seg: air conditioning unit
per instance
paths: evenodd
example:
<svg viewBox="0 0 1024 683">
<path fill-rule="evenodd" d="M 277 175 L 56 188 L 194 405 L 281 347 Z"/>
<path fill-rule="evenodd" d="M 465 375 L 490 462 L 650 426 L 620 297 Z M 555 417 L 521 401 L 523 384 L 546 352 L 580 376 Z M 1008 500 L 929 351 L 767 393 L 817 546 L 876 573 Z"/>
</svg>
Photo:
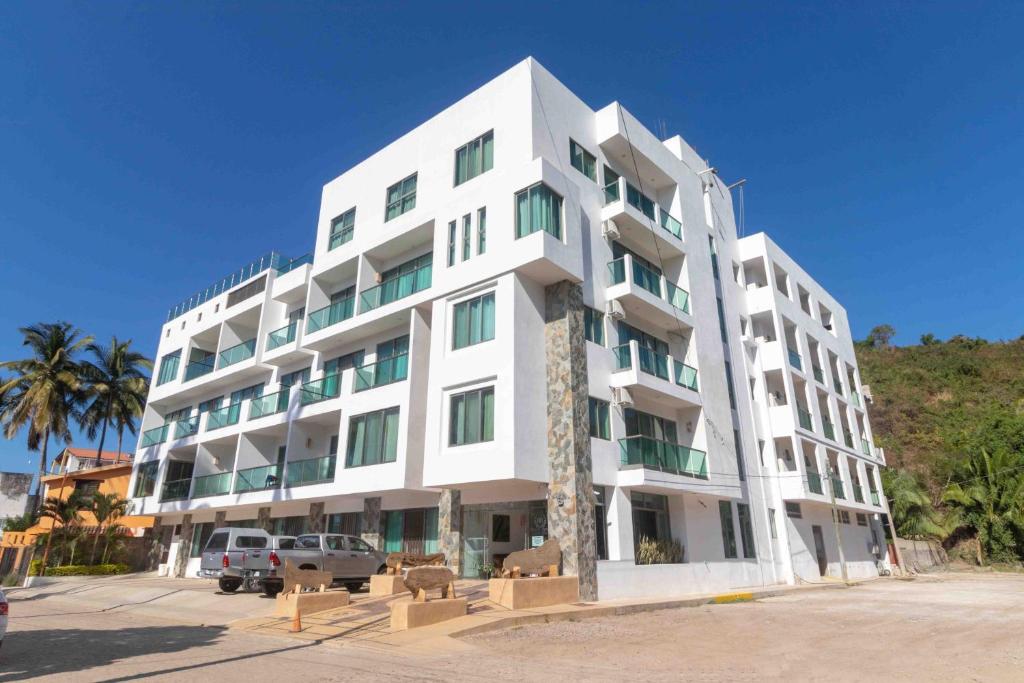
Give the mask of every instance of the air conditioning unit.
<svg viewBox="0 0 1024 683">
<path fill-rule="evenodd" d="M 602 223 L 602 236 L 611 239 L 620 239 L 620 232 L 615 222 L 611 220 L 607 220 Z"/>
<path fill-rule="evenodd" d="M 611 300 L 606 305 L 606 313 L 610 319 L 621 320 L 625 318 L 625 311 L 620 301 L 616 300 Z"/>
<path fill-rule="evenodd" d="M 869 402 L 873 402 L 873 396 L 871 390 L 870 385 L 866 384 L 862 384 L 862 393 L 864 398 Z"/>
<path fill-rule="evenodd" d="M 613 388 L 613 403 L 615 406 L 628 407 L 632 407 L 634 404 L 631 394 L 626 388 Z"/>
</svg>

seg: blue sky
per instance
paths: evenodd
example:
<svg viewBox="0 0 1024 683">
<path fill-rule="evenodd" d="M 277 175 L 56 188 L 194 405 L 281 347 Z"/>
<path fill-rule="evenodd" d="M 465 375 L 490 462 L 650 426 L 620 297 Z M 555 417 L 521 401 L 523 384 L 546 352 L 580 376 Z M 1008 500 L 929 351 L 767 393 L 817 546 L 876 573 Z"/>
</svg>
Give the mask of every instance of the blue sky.
<svg viewBox="0 0 1024 683">
<path fill-rule="evenodd" d="M 526 56 L 532 55 L 595 108 L 617 99 L 651 128 L 679 132 L 731 182 L 745 176 L 746 232 L 766 230 L 846 306 L 858 338 L 879 322 L 893 324 L 899 343 L 913 343 L 924 332 L 1014 339 L 1024 333 L 1021 217 L 1024 213 L 1024 5 L 991 3 L 685 3 L 528 3 L 488 7 L 488 3 L 119 3 L 8 2 L 0 4 L 0 269 L 0 359 L 21 357 L 18 325 L 65 318 L 104 341 L 115 333 L 152 355 L 167 307 L 267 250 L 302 255 L 313 246 L 320 191 L 325 182 Z M 36 460 L 19 439 L 0 443 L 0 470 L 32 469 Z"/>
</svg>

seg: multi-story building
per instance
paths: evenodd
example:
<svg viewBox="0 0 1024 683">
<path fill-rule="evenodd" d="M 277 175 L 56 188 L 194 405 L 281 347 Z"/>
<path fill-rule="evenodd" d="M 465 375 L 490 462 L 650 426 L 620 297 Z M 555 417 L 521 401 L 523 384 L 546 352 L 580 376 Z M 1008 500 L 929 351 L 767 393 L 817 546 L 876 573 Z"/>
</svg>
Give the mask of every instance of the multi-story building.
<svg viewBox="0 0 1024 683">
<path fill-rule="evenodd" d="M 137 513 L 158 515 L 172 543 L 169 564 L 178 575 L 194 575 L 199 549 L 216 526 L 248 524 L 285 534 L 324 529 L 358 534 L 386 550 L 443 551 L 455 570 L 472 577 L 515 550 L 558 538 L 566 572 L 580 575 L 584 597 L 682 593 L 788 582 L 822 573 L 839 574 L 838 536 L 852 575 L 873 574 L 884 506 L 867 416 L 855 398 L 859 382 L 845 311 L 762 234 L 738 239 L 729 189 L 680 136 L 661 141 L 616 102 L 595 112 L 532 59 L 525 60 L 324 186 L 314 253 L 296 260 L 266 256 L 172 309 L 159 337 L 158 364 L 144 420 L 132 488 Z M 641 538 L 679 543 L 682 563 L 641 565 L 635 559 Z M 831 523 L 832 500 L 822 482 L 832 477 L 839 519 Z"/>
</svg>

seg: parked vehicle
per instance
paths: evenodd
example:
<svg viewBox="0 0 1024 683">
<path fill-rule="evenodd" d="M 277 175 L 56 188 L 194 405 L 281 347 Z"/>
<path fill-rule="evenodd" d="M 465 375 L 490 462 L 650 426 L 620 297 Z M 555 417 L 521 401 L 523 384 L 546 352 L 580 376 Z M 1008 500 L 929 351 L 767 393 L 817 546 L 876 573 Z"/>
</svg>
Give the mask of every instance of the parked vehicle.
<svg viewBox="0 0 1024 683">
<path fill-rule="evenodd" d="M 0 645 L 1 647 L 7 629 L 9 606 L 4 593 L 0 588 Z"/>
<path fill-rule="evenodd" d="M 338 534 L 307 534 L 296 537 L 293 550 L 280 550 L 276 554 L 282 565 L 288 558 L 301 569 L 314 569 L 330 572 L 336 583 L 342 583 L 350 591 L 357 591 L 375 574 L 383 574 L 386 570 L 385 560 L 386 555 L 358 537 Z M 268 595 L 275 595 L 283 589 L 283 577 L 274 576 L 263 579 L 263 592 Z"/>
<path fill-rule="evenodd" d="M 275 576 L 282 563 L 276 552 L 292 550 L 296 538 L 288 536 L 273 536 L 261 529 L 226 527 L 214 531 L 202 553 L 200 569 L 198 575 L 205 578 L 216 578 L 220 589 L 225 592 L 233 592 L 244 586 L 246 590 L 260 590 L 264 578 Z"/>
</svg>

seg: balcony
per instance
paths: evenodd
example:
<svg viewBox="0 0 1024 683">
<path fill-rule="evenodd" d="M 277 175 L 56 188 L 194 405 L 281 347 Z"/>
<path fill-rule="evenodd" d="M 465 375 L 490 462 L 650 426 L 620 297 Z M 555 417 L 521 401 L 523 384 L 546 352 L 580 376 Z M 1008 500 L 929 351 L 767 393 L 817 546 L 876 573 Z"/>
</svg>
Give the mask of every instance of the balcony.
<svg viewBox="0 0 1024 683">
<path fill-rule="evenodd" d="M 241 408 L 241 403 L 236 403 L 207 413 L 206 428 L 207 432 L 222 428 L 228 426 L 237 424 L 240 420 Z"/>
<path fill-rule="evenodd" d="M 790 365 L 798 370 L 802 371 L 802 365 L 801 358 L 798 352 L 791 347 L 787 347 L 788 353 L 788 357 Z"/>
<path fill-rule="evenodd" d="M 825 384 L 824 375 L 822 369 L 816 365 L 812 365 L 812 372 L 815 380 L 819 383 L 823 385 Z"/>
<path fill-rule="evenodd" d="M 161 491 L 160 501 L 163 502 L 188 499 L 192 480 L 192 478 L 186 478 L 164 482 Z"/>
<path fill-rule="evenodd" d="M 197 498 L 228 494 L 231 488 L 232 472 L 224 472 L 195 478 L 191 498 Z"/>
<path fill-rule="evenodd" d="M 380 360 L 374 363 L 355 368 L 355 375 L 353 392 L 359 392 L 405 380 L 408 375 L 408 353 L 402 354 Z"/>
<path fill-rule="evenodd" d="M 823 494 L 822 481 L 820 474 L 813 471 L 808 471 L 807 474 L 808 488 L 813 493 L 821 495 Z"/>
<path fill-rule="evenodd" d="M 683 242 L 681 223 L 622 177 L 604 187 L 604 202 L 601 217 L 603 221 L 612 220 L 627 239 L 643 244 L 648 244 L 650 239 L 647 233 L 653 233 L 660 245 L 681 252 Z"/>
<path fill-rule="evenodd" d="M 813 426 L 811 414 L 806 410 L 798 405 L 797 408 L 799 423 L 800 427 L 808 431 L 813 431 Z"/>
<path fill-rule="evenodd" d="M 839 499 L 845 500 L 845 496 L 843 484 L 841 479 L 833 477 L 831 480 L 832 482 L 834 496 Z"/>
<path fill-rule="evenodd" d="M 286 469 L 285 487 L 295 487 L 333 481 L 335 476 L 336 456 L 331 455 L 323 457 L 289 462 Z"/>
<path fill-rule="evenodd" d="M 171 426 L 169 423 L 143 432 L 140 447 L 145 448 L 165 442 Z"/>
<path fill-rule="evenodd" d="M 249 419 L 255 419 L 285 411 L 288 407 L 290 394 L 287 388 L 277 392 L 254 398 L 250 401 Z"/>
<path fill-rule="evenodd" d="M 338 397 L 340 392 L 340 373 L 336 373 L 317 380 L 305 383 L 301 386 L 300 395 L 300 405 L 307 405 Z"/>
<path fill-rule="evenodd" d="M 177 421 L 174 425 L 174 439 L 182 439 L 195 435 L 199 430 L 199 415 Z"/>
<path fill-rule="evenodd" d="M 288 325 L 271 332 L 267 336 L 266 351 L 270 351 L 295 341 L 297 329 L 297 323 L 293 322 Z"/>
<path fill-rule="evenodd" d="M 313 255 L 309 253 L 302 256 L 291 259 L 276 267 L 276 271 L 278 275 L 283 275 L 305 265 L 311 265 L 313 262 Z"/>
<path fill-rule="evenodd" d="M 826 418 L 823 418 L 823 423 L 824 435 L 829 439 L 835 441 L 835 431 L 833 423 Z"/>
<path fill-rule="evenodd" d="M 619 440 L 620 448 L 620 463 L 622 467 L 636 466 L 678 475 L 703 478 L 707 479 L 707 460 L 705 452 L 685 446 L 642 436 L 631 436 Z"/>
<path fill-rule="evenodd" d="M 231 347 L 219 353 L 217 366 L 219 369 L 230 366 L 253 357 L 255 351 L 256 339 L 254 338 Z"/>
<path fill-rule="evenodd" d="M 677 330 L 681 323 L 687 327 L 693 327 L 693 322 L 690 316 L 689 295 L 687 291 L 670 282 L 662 275 L 656 273 L 634 259 L 632 255 L 628 254 L 607 264 L 609 278 L 606 296 L 609 300 L 618 300 L 624 309 L 632 316 L 650 323 L 660 328 Z"/>
<path fill-rule="evenodd" d="M 183 381 L 187 382 L 213 372 L 214 368 L 213 356 L 211 355 L 201 360 L 190 361 L 186 366 Z"/>
<path fill-rule="evenodd" d="M 615 366 L 615 370 L 610 379 L 611 386 L 624 388 L 646 394 L 654 400 L 670 399 L 679 407 L 691 407 L 699 405 L 697 369 L 675 360 L 672 356 L 658 353 L 651 349 L 640 346 L 635 340 L 612 349 Z"/>
<path fill-rule="evenodd" d="M 674 369 L 674 379 L 676 384 L 690 389 L 694 391 L 699 391 L 697 376 L 697 370 L 690 366 L 675 360 L 673 361 Z"/>
<path fill-rule="evenodd" d="M 234 493 L 240 493 L 276 489 L 280 487 L 282 483 L 281 475 L 283 464 L 276 464 L 238 470 L 234 486 Z"/>
<path fill-rule="evenodd" d="M 870 491 L 870 496 L 871 504 L 877 507 L 881 506 L 880 505 L 880 500 L 879 493 L 875 490 Z"/>
<path fill-rule="evenodd" d="M 364 291 L 360 294 L 359 307 L 359 312 L 364 313 L 394 302 L 430 287 L 432 278 L 432 264 L 427 264 Z"/>
<path fill-rule="evenodd" d="M 336 324 L 352 317 L 355 311 L 355 299 L 354 295 L 339 300 L 326 307 L 317 310 L 310 313 L 307 319 L 306 333 L 312 333 Z"/>
</svg>

